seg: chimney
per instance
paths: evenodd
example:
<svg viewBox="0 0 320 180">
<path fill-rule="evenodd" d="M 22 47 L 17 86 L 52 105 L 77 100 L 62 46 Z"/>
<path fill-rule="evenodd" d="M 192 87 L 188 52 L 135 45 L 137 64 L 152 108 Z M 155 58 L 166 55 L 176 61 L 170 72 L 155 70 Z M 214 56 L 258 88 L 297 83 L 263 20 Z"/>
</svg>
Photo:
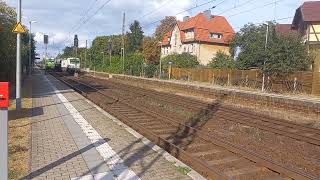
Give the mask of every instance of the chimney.
<svg viewBox="0 0 320 180">
<path fill-rule="evenodd" d="M 207 10 L 203 12 L 205 17 L 208 19 L 206 20 L 211 20 L 211 10 Z"/>
<path fill-rule="evenodd" d="M 189 16 L 184 16 L 183 18 L 183 22 L 187 21 L 188 19 L 189 21 Z"/>
</svg>

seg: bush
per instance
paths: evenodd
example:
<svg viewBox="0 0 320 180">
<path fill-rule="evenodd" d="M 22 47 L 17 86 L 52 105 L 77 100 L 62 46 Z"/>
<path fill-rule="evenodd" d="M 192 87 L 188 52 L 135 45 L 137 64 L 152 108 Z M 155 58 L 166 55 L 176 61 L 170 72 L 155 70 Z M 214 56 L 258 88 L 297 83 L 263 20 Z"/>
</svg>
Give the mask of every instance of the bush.
<svg viewBox="0 0 320 180">
<path fill-rule="evenodd" d="M 208 66 L 215 69 L 231 69 L 235 68 L 235 62 L 232 58 L 232 57 L 228 55 L 223 52 L 219 51 L 213 59 L 209 62 Z"/>
<path fill-rule="evenodd" d="M 146 77 L 149 78 L 150 78 L 154 77 L 155 73 L 157 70 L 157 66 L 154 64 L 147 64 L 144 68 L 144 72 Z"/>
<path fill-rule="evenodd" d="M 167 70 L 168 68 L 169 61 L 172 61 L 174 66 L 180 68 L 193 68 L 200 64 L 199 63 L 197 60 L 197 57 L 188 53 L 184 53 L 180 54 L 172 54 L 167 56 L 162 59 L 162 66 L 163 70 Z"/>
</svg>

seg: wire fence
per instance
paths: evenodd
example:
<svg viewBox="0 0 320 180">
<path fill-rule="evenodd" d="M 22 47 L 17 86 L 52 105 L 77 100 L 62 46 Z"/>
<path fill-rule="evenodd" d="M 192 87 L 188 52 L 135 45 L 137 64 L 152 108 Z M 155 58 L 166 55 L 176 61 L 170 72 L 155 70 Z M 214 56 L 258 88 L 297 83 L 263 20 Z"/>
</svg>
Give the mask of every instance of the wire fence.
<svg viewBox="0 0 320 180">
<path fill-rule="evenodd" d="M 214 85 L 227 86 L 234 86 L 243 88 L 261 90 L 262 86 L 263 73 L 259 70 L 223 70 L 203 68 L 191 69 L 176 68 L 172 68 L 171 75 L 172 79 L 189 81 L 204 82 L 209 83 Z M 320 72 L 315 72 L 308 71 L 304 72 L 296 72 L 292 74 L 288 75 L 267 76 L 265 80 L 265 91 L 269 92 L 280 93 L 298 93 L 305 94 L 320 95 Z"/>
</svg>

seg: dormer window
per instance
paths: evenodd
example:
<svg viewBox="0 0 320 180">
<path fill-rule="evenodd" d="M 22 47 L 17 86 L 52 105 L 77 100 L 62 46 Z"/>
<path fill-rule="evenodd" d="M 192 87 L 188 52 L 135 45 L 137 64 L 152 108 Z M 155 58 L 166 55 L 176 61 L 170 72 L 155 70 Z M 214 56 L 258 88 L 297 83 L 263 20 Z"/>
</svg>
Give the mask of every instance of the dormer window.
<svg viewBox="0 0 320 180">
<path fill-rule="evenodd" d="M 188 29 L 184 31 L 185 35 L 185 38 L 188 39 L 193 39 L 194 37 L 194 30 L 192 29 Z"/>
<path fill-rule="evenodd" d="M 210 33 L 210 38 L 213 39 L 222 39 L 222 34 L 220 33 Z"/>
</svg>

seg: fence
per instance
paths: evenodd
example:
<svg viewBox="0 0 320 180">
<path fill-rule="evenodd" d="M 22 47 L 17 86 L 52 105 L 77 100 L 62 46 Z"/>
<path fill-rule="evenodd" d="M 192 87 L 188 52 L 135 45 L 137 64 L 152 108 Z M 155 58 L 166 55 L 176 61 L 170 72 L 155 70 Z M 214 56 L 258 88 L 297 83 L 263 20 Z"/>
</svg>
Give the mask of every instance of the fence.
<svg viewBox="0 0 320 180">
<path fill-rule="evenodd" d="M 222 70 L 201 68 L 197 69 L 190 69 L 172 68 L 171 76 L 173 79 L 190 81 L 205 82 L 217 85 L 226 86 L 235 86 L 243 88 L 256 89 L 261 89 L 262 85 L 262 75 L 261 71 L 257 70 Z M 266 77 L 265 82 L 265 90 L 269 92 L 282 93 L 300 93 L 307 94 L 320 95 L 320 72 L 297 72 L 286 76 L 270 76 Z"/>
</svg>

